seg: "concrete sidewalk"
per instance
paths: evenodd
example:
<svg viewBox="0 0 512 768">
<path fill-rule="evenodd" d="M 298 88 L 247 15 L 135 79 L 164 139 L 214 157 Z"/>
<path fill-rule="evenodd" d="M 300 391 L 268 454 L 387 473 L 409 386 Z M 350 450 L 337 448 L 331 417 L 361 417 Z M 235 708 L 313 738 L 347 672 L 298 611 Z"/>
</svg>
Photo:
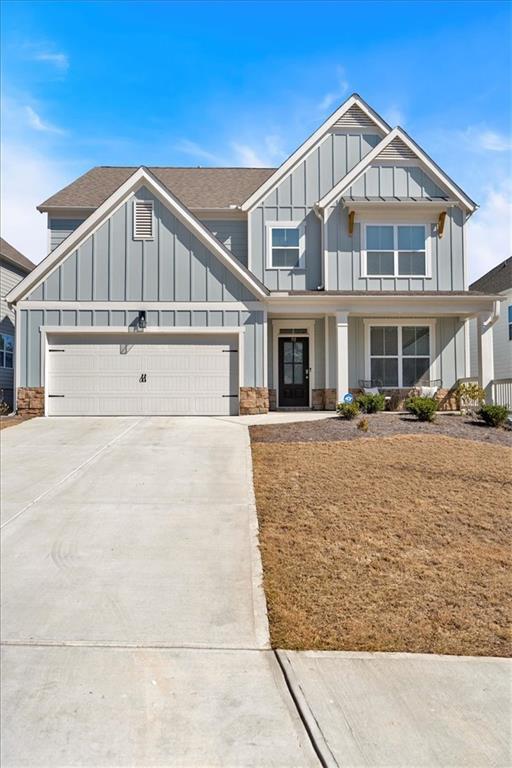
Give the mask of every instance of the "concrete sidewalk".
<svg viewBox="0 0 512 768">
<path fill-rule="evenodd" d="M 280 661 L 295 699 L 328 768 L 343 766 L 362 768 L 507 768 L 512 765 L 511 696 L 511 662 L 507 659 L 390 653 L 278 651 Z"/>
<path fill-rule="evenodd" d="M 2 534 L 2 768 L 85 766 L 154 766 L 259 768 L 266 765 L 287 768 L 318 766 L 318 761 L 273 653 L 268 648 L 268 632 L 258 547 L 247 429 L 215 419 L 169 418 L 34 419 L 2 432 L 2 503 L 4 515 Z"/>
</svg>

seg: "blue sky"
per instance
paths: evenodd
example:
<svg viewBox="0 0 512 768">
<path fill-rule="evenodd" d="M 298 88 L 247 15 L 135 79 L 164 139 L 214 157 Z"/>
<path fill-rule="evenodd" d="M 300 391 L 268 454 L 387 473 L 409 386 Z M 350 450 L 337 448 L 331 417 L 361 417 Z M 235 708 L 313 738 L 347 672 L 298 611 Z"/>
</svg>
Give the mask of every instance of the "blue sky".
<svg viewBox="0 0 512 768">
<path fill-rule="evenodd" d="M 393 125 L 401 124 L 481 207 L 472 220 L 469 243 L 474 277 L 510 254 L 511 144 L 511 4 L 504 2 L 201 2 L 39 2 L 4 0 L 2 4 L 2 226 L 4 236 L 36 262 L 46 254 L 45 218 L 34 211 L 35 205 L 94 165 L 278 165 L 351 93 L 357 91 Z"/>
</svg>

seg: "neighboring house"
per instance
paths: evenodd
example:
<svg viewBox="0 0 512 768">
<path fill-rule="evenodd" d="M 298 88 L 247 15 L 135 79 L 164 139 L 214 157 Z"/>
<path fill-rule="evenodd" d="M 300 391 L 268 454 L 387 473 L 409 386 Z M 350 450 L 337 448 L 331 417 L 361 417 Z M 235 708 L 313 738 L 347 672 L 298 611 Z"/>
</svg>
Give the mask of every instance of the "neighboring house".
<svg viewBox="0 0 512 768">
<path fill-rule="evenodd" d="M 5 299 L 6 295 L 36 266 L 5 240 L 0 237 L 0 398 L 13 407 L 15 329 L 14 324 L 14 312 L 9 307 Z"/>
<path fill-rule="evenodd" d="M 471 290 L 500 295 L 501 305 L 500 316 L 494 327 L 493 334 L 494 367 L 495 379 L 512 379 L 512 257 L 509 257 L 470 285 Z M 471 321 L 471 375 L 476 377 L 478 373 L 478 350 L 476 321 Z"/>
<path fill-rule="evenodd" d="M 16 309 L 20 332 L 17 366 L 18 407 L 52 415 L 79 414 L 225 414 L 266 412 L 269 407 L 334 408 L 337 400 L 371 379 L 402 398 L 417 384 L 440 379 L 443 408 L 452 405 L 449 394 L 459 378 L 469 375 L 469 318 L 480 317 L 478 340 L 482 351 L 480 377 L 485 387 L 492 378 L 492 332 L 497 296 L 468 290 L 465 226 L 476 205 L 400 127 L 393 129 L 357 95 L 353 95 L 277 169 L 96 167 L 38 206 L 48 217 L 50 253 L 8 297 Z"/>
</svg>

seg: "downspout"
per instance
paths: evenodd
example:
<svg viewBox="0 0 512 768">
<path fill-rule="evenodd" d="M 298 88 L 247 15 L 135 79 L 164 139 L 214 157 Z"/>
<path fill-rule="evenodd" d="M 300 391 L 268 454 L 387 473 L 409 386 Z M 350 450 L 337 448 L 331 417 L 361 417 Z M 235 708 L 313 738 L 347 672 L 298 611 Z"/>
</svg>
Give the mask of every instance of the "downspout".
<svg viewBox="0 0 512 768">
<path fill-rule="evenodd" d="M 326 290 L 326 280 L 325 257 L 324 244 L 325 236 L 324 232 L 325 226 L 324 209 L 319 206 L 317 202 L 313 206 L 313 210 L 320 222 L 320 242 L 321 264 L 321 280 L 320 284 L 317 288 L 318 291 Z"/>
<path fill-rule="evenodd" d="M 493 309 L 489 316 L 487 320 L 483 321 L 482 324 L 485 328 L 491 328 L 499 319 L 501 311 L 501 303 L 498 299 L 493 302 Z"/>
</svg>

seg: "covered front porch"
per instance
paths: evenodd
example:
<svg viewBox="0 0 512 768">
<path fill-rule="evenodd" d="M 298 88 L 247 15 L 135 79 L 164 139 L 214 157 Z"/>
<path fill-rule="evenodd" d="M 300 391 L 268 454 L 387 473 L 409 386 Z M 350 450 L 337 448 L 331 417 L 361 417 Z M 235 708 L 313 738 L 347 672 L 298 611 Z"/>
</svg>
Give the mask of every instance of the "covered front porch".
<svg viewBox="0 0 512 768">
<path fill-rule="evenodd" d="M 441 410 L 454 410 L 459 407 L 455 394 L 459 381 L 470 376 L 469 319 L 478 318 L 479 382 L 490 398 L 494 370 L 492 336 L 500 305 L 493 297 L 477 296 L 467 293 L 445 296 L 364 295 L 347 297 L 321 295 L 287 297 L 286 306 L 280 306 L 274 297 L 267 316 L 266 384 L 270 410 L 293 409 L 333 410 L 347 393 L 357 394 L 364 388 L 376 387 L 387 396 L 388 407 L 399 410 L 406 398 L 423 387 L 431 387 Z"/>
</svg>

